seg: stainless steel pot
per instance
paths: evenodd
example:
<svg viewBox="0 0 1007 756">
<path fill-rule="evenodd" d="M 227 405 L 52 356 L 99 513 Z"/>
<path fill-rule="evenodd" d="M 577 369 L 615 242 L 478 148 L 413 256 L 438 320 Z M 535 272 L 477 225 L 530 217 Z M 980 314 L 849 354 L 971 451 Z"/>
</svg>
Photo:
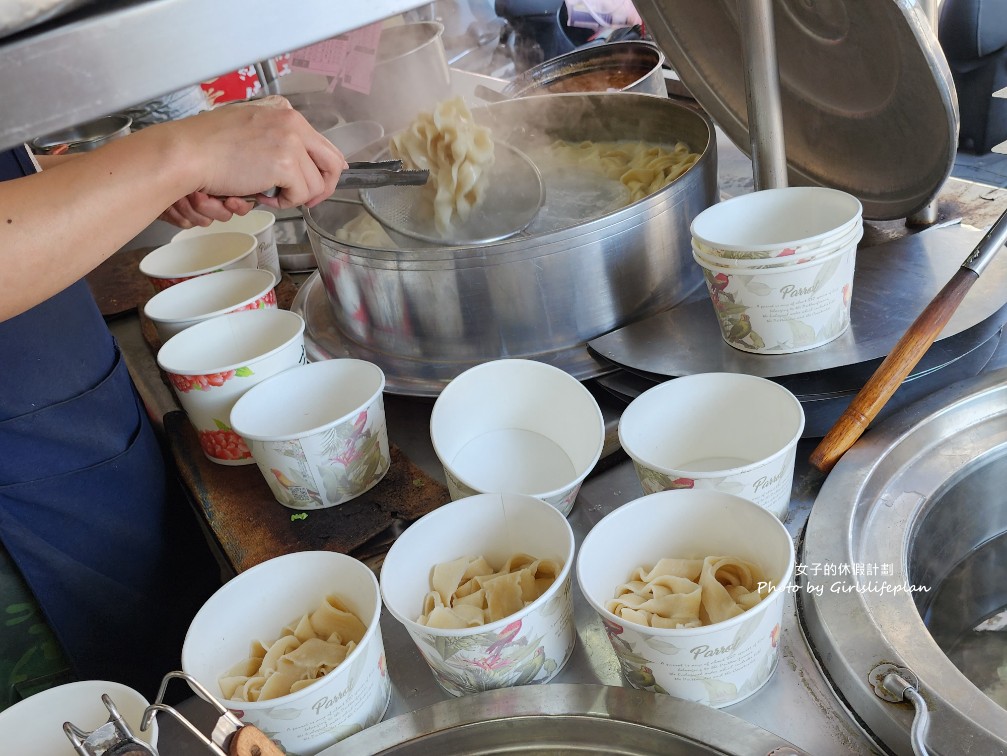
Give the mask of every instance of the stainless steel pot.
<svg viewBox="0 0 1007 756">
<path fill-rule="evenodd" d="M 477 247 L 443 247 L 390 250 L 367 249 L 338 241 L 334 234 L 360 208 L 327 202 L 304 211 L 309 236 L 339 332 L 348 340 L 388 359 L 435 363 L 455 375 L 475 363 L 505 356 L 546 358 L 564 350 L 585 350 L 587 340 L 627 323 L 674 306 L 696 288 L 702 278 L 690 257 L 690 220 L 715 201 L 717 190 L 716 144 L 713 125 L 703 114 L 668 100 L 638 93 L 550 95 L 499 102 L 474 111 L 475 118 L 491 127 L 495 138 L 526 150 L 553 140 L 643 140 L 660 144 L 681 139 L 702 156 L 696 165 L 673 183 L 628 207 L 567 227 Z"/>
<path fill-rule="evenodd" d="M 583 48 L 552 59 L 530 69 L 513 80 L 502 91 L 503 96 L 514 97 L 576 91 L 607 91 L 612 89 L 667 97 L 667 90 L 663 74 L 664 53 L 652 43 L 638 41 L 620 41 Z"/>
<path fill-rule="evenodd" d="M 386 132 L 403 127 L 419 112 L 430 109 L 433 103 L 451 96 L 451 78 L 442 37 L 444 26 L 435 22 L 421 22 L 387 27 L 382 30 L 369 92 L 365 94 L 341 86 L 334 93 L 339 111 L 350 121 L 367 120 L 380 122 Z"/>
<path fill-rule="evenodd" d="M 130 117 L 122 114 L 111 115 L 37 138 L 32 141 L 34 151 L 45 154 L 53 154 L 63 152 L 73 153 L 91 151 L 108 142 L 129 134 L 131 130 L 132 121 Z"/>
</svg>

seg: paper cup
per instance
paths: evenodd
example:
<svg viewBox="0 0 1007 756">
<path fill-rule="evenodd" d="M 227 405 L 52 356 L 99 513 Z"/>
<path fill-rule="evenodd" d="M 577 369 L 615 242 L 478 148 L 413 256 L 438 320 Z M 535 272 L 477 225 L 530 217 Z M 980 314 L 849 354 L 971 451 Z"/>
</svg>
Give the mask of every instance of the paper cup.
<svg viewBox="0 0 1007 756">
<path fill-rule="evenodd" d="M 852 243 L 834 254 L 796 265 L 764 270 L 742 270 L 714 265 L 693 254 L 703 273 L 724 341 L 732 347 L 747 352 L 763 354 L 785 354 L 816 348 L 841 336 L 849 326 L 856 252 L 856 244 Z"/>
<path fill-rule="evenodd" d="M 161 291 L 180 282 L 213 272 L 238 268 L 256 268 L 256 239 L 250 234 L 231 232 L 230 233 L 176 240 L 154 250 L 142 258 L 139 264 L 140 271 L 147 277 L 156 291 Z"/>
<path fill-rule="evenodd" d="M 30 754 L 34 756 L 66 756 L 74 753 L 74 748 L 62 729 L 65 722 L 69 722 L 85 732 L 92 732 L 109 721 L 110 713 L 102 701 L 102 695 L 107 694 L 135 737 L 157 748 L 157 724 L 153 719 L 147 731 L 140 730 L 141 720 L 148 703 L 139 692 L 115 682 L 95 680 L 88 680 L 65 684 L 39 692 L 0 712 L 0 740 L 3 744 L 3 752 L 11 754 Z"/>
<path fill-rule="evenodd" d="M 203 235 L 225 232 L 240 232 L 250 234 L 256 237 L 256 258 L 258 267 L 271 271 L 279 282 L 281 275 L 277 246 L 274 235 L 275 214 L 266 210 L 254 209 L 243 216 L 234 215 L 229 221 L 213 221 L 208 227 L 197 226 L 179 231 L 172 239 L 178 240 L 198 237 Z"/>
<path fill-rule="evenodd" d="M 390 689 L 380 628 L 380 600 L 376 578 L 368 567 L 349 556 L 327 551 L 304 551 L 273 558 L 239 574 L 214 593 L 195 616 L 187 632 L 181 654 L 182 668 L 246 723 L 254 725 L 283 747 L 285 753 L 315 754 L 338 741 L 381 721 L 389 701 Z M 226 670 L 248 657 L 251 641 L 273 643 L 285 626 L 318 608 L 329 595 L 337 596 L 368 628 L 361 641 L 335 669 L 296 693 L 258 702 L 229 701 L 223 697 L 218 680 Z"/>
<path fill-rule="evenodd" d="M 228 313 L 249 309 L 276 309 L 275 278 L 269 270 L 234 269 L 221 271 L 191 279 L 170 287 L 153 296 L 144 306 L 144 313 L 154 324 L 162 343 L 183 330 L 199 322 Z"/>
<path fill-rule="evenodd" d="M 690 227 L 693 238 L 710 248 L 709 252 L 724 257 L 731 257 L 738 253 L 747 256 L 762 252 L 767 257 L 776 257 L 783 249 L 791 249 L 799 255 L 839 238 L 861 221 L 862 207 L 858 199 L 842 191 L 821 187 L 789 187 L 763 190 L 734 197 L 714 205 L 697 215 Z"/>
<path fill-rule="evenodd" d="M 266 309 L 230 313 L 197 324 L 173 336 L 158 350 L 157 363 L 167 374 L 178 400 L 198 433 L 202 449 L 208 458 L 217 463 L 228 465 L 252 464 L 254 460 L 244 441 L 229 425 L 230 412 L 238 398 L 251 387 L 271 376 L 306 362 L 303 337 L 304 320 L 296 314 L 285 310 Z"/>
<path fill-rule="evenodd" d="M 532 360 L 503 358 L 473 367 L 452 380 L 437 398 L 431 416 L 430 430 L 433 447 L 444 469 L 451 498 L 456 499 L 478 493 L 503 492 L 527 494 L 546 501 L 565 514 L 570 513 L 581 484 L 599 460 L 604 441 L 604 421 L 596 400 L 579 381 L 556 367 Z"/>
<path fill-rule="evenodd" d="M 767 379 L 744 374 L 712 373 L 675 378 L 657 385 L 634 399 L 622 414 L 618 428 L 620 444 L 633 462 L 645 494 L 674 489 L 696 489 L 734 494 L 754 502 L 784 521 L 787 515 L 791 496 L 797 444 L 805 426 L 805 416 L 799 400 L 787 389 Z"/>
<path fill-rule="evenodd" d="M 391 464 L 383 402 L 384 374 L 376 365 L 356 359 L 336 359 L 311 364 L 283 372 L 256 385 L 239 398 L 230 415 L 231 428 L 243 438 L 278 502 L 292 509 L 317 509 L 343 504 L 369 490 L 383 478 Z"/>
<path fill-rule="evenodd" d="M 481 494 L 444 505 L 421 518 L 400 535 L 385 557 L 379 581 L 386 608 L 405 626 L 440 686 L 451 695 L 458 696 L 499 688 L 548 682 L 564 667 L 572 652 L 576 638 L 571 591 L 571 570 L 574 553 L 574 535 L 563 514 L 537 498 L 514 494 Z M 424 598 L 431 589 L 429 581 L 433 566 L 468 555 L 484 557 L 497 569 L 511 556 L 520 553 L 562 561 L 563 567 L 556 581 L 543 595 L 520 611 L 498 621 L 475 628 L 453 630 L 432 628 L 419 624 Z"/>
<path fill-rule="evenodd" d="M 583 594 L 600 617 L 627 681 L 634 687 L 720 707 L 731 705 L 751 696 L 769 680 L 778 663 L 780 630 L 785 596 L 792 579 L 795 560 L 793 542 L 783 525 L 766 511 L 744 499 L 720 492 L 679 490 L 656 493 L 628 503 L 600 520 L 586 536 L 577 558 L 577 580 Z M 663 557 L 702 558 L 708 556 L 735 556 L 757 564 L 777 588 L 754 607 L 729 620 L 703 627 L 684 629 L 651 628 L 621 619 L 604 608 L 620 585 L 628 581 L 632 572 L 641 566 L 652 567 Z"/>
<path fill-rule="evenodd" d="M 693 239 L 692 246 L 693 253 L 697 259 L 720 267 L 735 268 L 743 272 L 747 269 L 774 269 L 801 264 L 831 255 L 852 244 L 856 245 L 862 237 L 863 227 L 859 223 L 853 225 L 846 234 L 837 240 L 799 254 L 794 249 L 784 249 L 774 256 L 768 258 L 759 253 L 752 253 L 753 257 L 742 257 L 740 252 L 738 257 L 719 257 L 707 247 Z"/>
</svg>

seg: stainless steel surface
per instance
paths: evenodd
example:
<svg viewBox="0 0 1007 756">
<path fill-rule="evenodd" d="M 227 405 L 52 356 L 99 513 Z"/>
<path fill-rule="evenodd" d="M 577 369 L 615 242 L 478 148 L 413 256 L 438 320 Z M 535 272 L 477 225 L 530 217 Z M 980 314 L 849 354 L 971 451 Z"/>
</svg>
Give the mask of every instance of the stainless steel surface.
<svg viewBox="0 0 1007 756">
<path fill-rule="evenodd" d="M 876 427 L 847 453 L 825 481 L 807 524 L 800 561 L 819 566 L 818 574 L 807 573 L 801 580 L 799 602 L 808 637 L 825 672 L 857 716 L 896 754 L 911 754 L 912 709 L 883 702 L 871 689 L 867 675 L 880 661 L 895 664 L 915 672 L 932 719 L 926 746 L 935 753 L 1007 753 L 1007 712 L 982 691 L 1007 652 L 1002 636 L 978 666 L 956 665 L 949 656 L 959 633 L 947 628 L 971 628 L 1007 607 L 1007 584 L 1003 579 L 1003 537 L 1007 532 L 1007 507 L 1003 507 L 1003 483 L 1007 469 L 1007 370 L 1000 369 L 942 390 Z M 821 569 L 821 565 L 850 565 L 849 575 Z"/>
<path fill-rule="evenodd" d="M 467 246 L 491 243 L 508 238 L 525 230 L 535 219 L 545 199 L 545 190 L 539 170 L 527 155 L 512 146 L 497 140 L 494 146 L 494 161 L 488 170 L 488 180 L 483 201 L 472 209 L 467 218 L 454 220 L 446 236 L 434 226 L 432 207 L 414 189 L 389 189 L 380 192 L 365 190 L 360 192 L 361 200 L 370 213 L 389 229 L 411 238 L 440 246 Z"/>
<path fill-rule="evenodd" d="M 404 170 L 401 159 L 376 162 L 349 162 L 347 168 L 341 172 L 336 188 L 367 188 L 397 186 L 422 186 L 426 184 L 430 174 L 429 170 Z"/>
<path fill-rule="evenodd" d="M 753 163 L 755 186 L 757 190 L 786 187 L 787 183 L 787 168 L 774 23 L 773 0 L 752 0 L 738 4 L 745 77 L 747 118 L 749 123 L 750 153 Z"/>
<path fill-rule="evenodd" d="M 920 312 L 959 268 L 959 261 L 982 238 L 982 231 L 958 224 L 933 228 L 858 251 L 851 306 L 851 328 L 839 338 L 820 348 L 787 355 L 774 355 L 771 359 L 733 349 L 724 342 L 709 300 L 696 300 L 612 332 L 588 342 L 603 357 L 618 364 L 665 376 L 678 376 L 706 372 L 739 372 L 774 378 L 857 365 L 885 357 Z M 964 351 L 986 340 L 1001 327 L 1007 313 L 1007 256 L 994 259 L 983 276 L 979 278 L 935 343 L 969 330 L 971 343 L 961 347 Z"/>
<path fill-rule="evenodd" d="M 500 753 L 525 754 L 602 754 L 672 756 L 699 754 L 793 754 L 805 754 L 782 738 L 717 709 L 631 689 L 593 685 L 550 684 L 497 690 L 437 704 L 384 722 L 323 751 L 319 756 L 354 756 L 365 753 L 426 754 L 438 753 L 455 755 Z"/>
<path fill-rule="evenodd" d="M 534 145 L 546 146 L 555 139 L 642 140 L 661 144 L 680 139 L 703 156 L 679 179 L 636 203 L 598 217 L 555 230 L 518 237 L 479 247 L 380 250 L 359 247 L 338 241 L 333 234 L 358 210 L 326 202 L 304 213 L 338 329 L 346 340 L 387 359 L 425 362 L 450 379 L 467 365 L 502 356 L 543 356 L 582 346 L 587 340 L 632 321 L 673 306 L 698 287 L 701 273 L 691 260 L 689 224 L 698 213 L 714 201 L 716 194 L 716 150 L 712 125 L 703 115 L 666 99 L 626 93 L 524 97 L 475 109 L 473 115 L 492 129 L 495 138 L 533 155 Z M 549 174 L 544 172 L 547 213 L 552 194 Z M 585 215 L 593 209 L 588 193 Z"/>
<path fill-rule="evenodd" d="M 9 147 L 46 133 L 106 115 L 230 71 L 400 13 L 416 6 L 415 0 L 374 0 L 364 3 L 348 3 L 334 14 L 329 0 L 308 0 L 296 3 L 249 2 L 245 0 L 118 0 L 91 4 L 72 15 L 67 23 L 54 22 L 0 41 L 0 80 L 4 81 L 4 112 L 0 124 L 0 148 Z"/>
<path fill-rule="evenodd" d="M 961 267 L 969 269 L 981 276 L 1001 250 L 1007 239 L 1007 212 L 1006 210 L 987 232 L 965 260 Z"/>
<path fill-rule="evenodd" d="M 40 137 L 32 140 L 31 146 L 35 152 L 48 153 L 65 147 L 63 151 L 73 153 L 91 151 L 100 146 L 130 133 L 132 121 L 130 117 L 116 114 L 108 116 Z"/>
<path fill-rule="evenodd" d="M 643 41 L 622 41 L 581 48 L 566 54 L 555 57 L 520 74 L 499 92 L 484 88 L 488 101 L 533 95 L 550 94 L 550 85 L 561 85 L 569 79 L 595 72 L 618 71 L 625 68 L 647 70 L 637 79 L 620 90 L 666 97 L 667 91 L 662 71 L 666 56 L 660 49 L 651 43 Z M 595 87 L 592 91 L 607 91 Z"/>
<path fill-rule="evenodd" d="M 956 152 L 958 117 L 954 86 L 940 46 L 924 14 L 912 0 L 774 0 L 775 26 L 784 129 L 790 185 L 823 185 L 845 190 L 862 200 L 865 217 L 875 219 L 901 218 L 925 206 L 937 193 L 952 169 Z M 729 0 L 638 0 L 636 7 L 682 81 L 737 146 L 746 151 L 750 143 L 742 58 L 740 4 Z"/>
<path fill-rule="evenodd" d="M 379 122 L 388 134 L 405 126 L 420 112 L 431 110 L 436 103 L 451 96 L 451 76 L 442 39 L 444 28 L 439 22 L 425 21 L 385 27 L 381 35 L 369 93 L 365 94 L 340 86 L 334 93 L 340 110 L 350 121 L 369 120 Z"/>
<path fill-rule="evenodd" d="M 291 306 L 291 310 L 301 315 L 306 321 L 304 337 L 308 358 L 313 361 L 343 357 L 353 357 L 373 362 L 379 365 L 386 374 L 386 393 L 418 397 L 436 397 L 450 380 L 460 373 L 484 360 L 466 361 L 461 360 L 431 361 L 392 355 L 370 349 L 347 338 L 338 328 L 320 276 L 315 272 L 300 288 Z M 580 380 L 608 373 L 615 369 L 611 364 L 596 359 L 583 343 L 534 355 L 535 359 L 551 364 L 564 370 Z M 281 266 L 284 259 L 281 253 Z"/>
<path fill-rule="evenodd" d="M 101 699 L 109 713 L 109 718 L 104 724 L 89 732 L 81 729 L 70 722 L 64 722 L 63 730 L 74 750 L 81 756 L 102 756 L 106 754 L 114 754 L 118 756 L 138 756 L 145 754 L 156 756 L 156 752 L 150 746 L 135 735 L 117 709 L 113 701 L 108 694 L 102 694 Z"/>
<path fill-rule="evenodd" d="M 911 746 L 915 756 L 929 756 L 929 751 L 926 746 L 925 741 L 929 726 L 929 714 L 926 702 L 918 689 L 918 682 L 911 682 L 898 672 L 892 672 L 885 676 L 883 683 L 884 687 L 896 696 L 896 700 L 900 702 L 908 700 L 913 706 L 915 712 L 910 734 Z"/>
</svg>

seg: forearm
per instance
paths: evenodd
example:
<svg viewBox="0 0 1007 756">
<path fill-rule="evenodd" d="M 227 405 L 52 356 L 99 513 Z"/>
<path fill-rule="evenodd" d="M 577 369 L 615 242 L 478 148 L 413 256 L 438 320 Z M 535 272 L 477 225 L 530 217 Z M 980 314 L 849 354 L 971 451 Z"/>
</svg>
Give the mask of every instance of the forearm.
<svg viewBox="0 0 1007 756">
<path fill-rule="evenodd" d="M 150 128 L 127 139 L 118 140 L 99 150 L 54 163 L 37 175 L 0 183 L 0 299 L 0 320 L 4 320 L 37 304 L 77 281 L 152 222 L 170 204 L 196 187 L 197 175 L 188 168 L 186 158 L 180 156 L 170 133 L 162 136 Z"/>
</svg>

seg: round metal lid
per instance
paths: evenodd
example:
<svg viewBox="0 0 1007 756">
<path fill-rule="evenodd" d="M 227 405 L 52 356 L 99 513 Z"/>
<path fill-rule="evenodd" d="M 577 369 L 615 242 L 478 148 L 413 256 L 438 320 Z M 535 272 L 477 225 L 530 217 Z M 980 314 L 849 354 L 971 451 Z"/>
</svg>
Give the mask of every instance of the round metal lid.
<svg viewBox="0 0 1007 756">
<path fill-rule="evenodd" d="M 778 0 L 773 3 L 785 146 L 790 185 L 828 185 L 860 198 L 866 219 L 891 219 L 905 217 L 927 205 L 951 172 L 955 157 L 959 122 L 956 95 L 948 66 L 935 35 L 917 3 L 904 0 Z M 736 3 L 729 0 L 636 0 L 635 4 L 649 30 L 690 92 L 737 146 L 750 155 L 742 38 Z"/>
<path fill-rule="evenodd" d="M 661 756 L 763 754 L 774 756 L 799 756 L 806 753 L 780 737 L 725 712 L 696 703 L 638 690 L 597 685 L 551 684 L 494 690 L 443 702 L 382 722 L 325 750 L 321 756 L 335 756 L 365 753 L 382 754 L 485 754 L 505 752 L 509 754 L 605 754 Z"/>
</svg>

